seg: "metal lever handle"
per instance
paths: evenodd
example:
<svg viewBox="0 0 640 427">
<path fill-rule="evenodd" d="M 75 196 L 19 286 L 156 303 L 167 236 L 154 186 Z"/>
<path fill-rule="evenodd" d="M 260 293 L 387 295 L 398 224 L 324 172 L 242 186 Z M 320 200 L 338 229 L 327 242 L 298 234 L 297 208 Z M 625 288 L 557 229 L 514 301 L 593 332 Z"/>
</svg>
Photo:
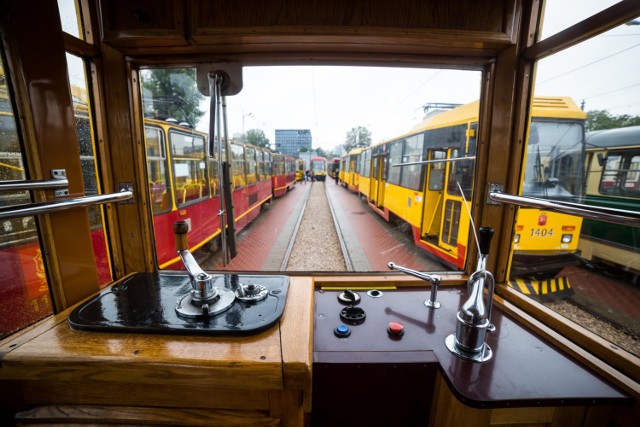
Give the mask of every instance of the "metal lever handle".
<svg viewBox="0 0 640 427">
<path fill-rule="evenodd" d="M 397 270 L 402 272 L 419 278 L 426 281 L 429 281 L 432 285 L 429 299 L 424 302 L 427 307 L 435 309 L 440 308 L 440 304 L 437 300 L 437 293 L 438 287 L 441 282 L 441 276 L 437 275 L 432 275 L 407 268 L 396 264 L 392 262 L 388 262 L 388 267 L 393 270 Z"/>
</svg>

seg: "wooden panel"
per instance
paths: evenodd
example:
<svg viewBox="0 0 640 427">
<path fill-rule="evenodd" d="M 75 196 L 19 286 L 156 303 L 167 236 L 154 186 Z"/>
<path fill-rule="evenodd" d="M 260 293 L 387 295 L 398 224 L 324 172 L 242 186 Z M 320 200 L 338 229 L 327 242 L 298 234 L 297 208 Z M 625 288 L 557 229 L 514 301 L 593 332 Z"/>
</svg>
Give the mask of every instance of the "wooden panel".
<svg viewBox="0 0 640 427">
<path fill-rule="evenodd" d="M 102 49 L 105 80 L 103 84 L 105 90 L 104 99 L 107 113 L 108 134 L 106 138 L 105 147 L 111 160 L 110 169 L 113 188 L 117 189 L 120 183 L 133 184 L 135 204 L 118 204 L 113 210 L 121 233 L 120 238 L 123 265 L 115 265 L 117 278 L 121 278 L 128 273 L 154 270 L 152 228 L 152 219 L 145 202 L 148 197 L 148 184 L 139 176 L 144 176 L 144 169 L 140 170 L 139 164 L 144 163 L 140 153 L 145 149 L 142 139 L 135 139 L 133 135 L 139 136 L 139 132 L 133 132 L 132 118 L 129 88 L 127 68 L 123 54 L 106 45 Z"/>
<path fill-rule="evenodd" d="M 253 411 L 223 411 L 196 409 L 183 410 L 177 409 L 145 408 L 122 406 L 115 406 L 111 407 L 62 405 L 58 406 L 41 406 L 28 411 L 17 413 L 16 418 L 20 425 L 41 424 L 57 424 L 68 423 L 76 425 L 89 424 L 95 425 L 99 424 L 156 425 L 191 426 L 223 426 L 227 427 L 242 426 L 272 426 L 279 425 L 279 420 L 268 416 L 261 412 Z"/>
<path fill-rule="evenodd" d="M 185 45 L 186 41 L 184 34 L 184 2 L 180 0 L 100 0 L 103 35 L 103 41 L 116 46 L 120 45 L 141 46 L 149 45 L 162 46 Z"/>
<path fill-rule="evenodd" d="M 56 381 L 24 381 L 19 385 L 25 402 L 31 405 L 38 404 L 48 404 L 52 405 L 61 404 L 126 404 L 130 406 L 147 406 L 189 408 L 265 410 L 269 410 L 269 396 L 267 391 L 260 390 L 256 391 L 237 388 L 225 388 L 214 385 L 200 385 L 190 384 L 176 392 L 176 385 L 154 384 L 151 388 L 148 384 L 126 383 L 114 383 L 98 381 L 84 382 Z M 171 382 L 171 378 L 165 378 L 166 382 Z"/>
<path fill-rule="evenodd" d="M 135 382 L 149 384 L 164 384 L 170 379 L 171 384 L 212 384 L 231 387 L 261 389 L 282 389 L 282 374 L 279 333 L 276 327 L 256 336 L 241 338 L 216 338 L 92 333 L 72 331 L 65 322 L 5 356 L 0 374 L 5 378 L 32 380 Z"/>
<path fill-rule="evenodd" d="M 370 1 L 366 0 L 345 1 L 341 0 L 310 0 L 302 2 L 295 0 L 274 0 L 267 2 L 260 0 L 200 0 L 194 3 L 191 15 L 196 32 L 225 27 L 250 27 L 323 26 L 368 27 L 423 28 L 494 32 L 503 32 L 505 10 L 509 10 L 513 2 L 509 0 L 489 2 L 466 1 L 454 2 L 447 0 L 428 1 L 416 0 L 405 1 L 389 0 Z"/>
</svg>

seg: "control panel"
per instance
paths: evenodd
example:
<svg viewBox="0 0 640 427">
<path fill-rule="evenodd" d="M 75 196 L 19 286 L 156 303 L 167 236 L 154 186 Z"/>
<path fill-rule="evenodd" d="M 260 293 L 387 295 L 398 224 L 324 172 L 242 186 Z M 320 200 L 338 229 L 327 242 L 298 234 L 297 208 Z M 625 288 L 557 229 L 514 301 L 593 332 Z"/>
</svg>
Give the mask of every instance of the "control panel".
<svg viewBox="0 0 640 427">
<path fill-rule="evenodd" d="M 439 366 L 434 348 L 444 348 L 444 337 L 455 329 L 455 315 L 465 295 L 457 288 L 438 293 L 441 308 L 429 307 L 425 304 L 429 299 L 429 286 L 394 289 L 319 289 L 315 291 L 314 309 L 313 426 L 352 426 L 356 425 L 379 426 L 401 425 L 406 426 L 424 426 L 428 424 L 435 378 Z"/>
</svg>

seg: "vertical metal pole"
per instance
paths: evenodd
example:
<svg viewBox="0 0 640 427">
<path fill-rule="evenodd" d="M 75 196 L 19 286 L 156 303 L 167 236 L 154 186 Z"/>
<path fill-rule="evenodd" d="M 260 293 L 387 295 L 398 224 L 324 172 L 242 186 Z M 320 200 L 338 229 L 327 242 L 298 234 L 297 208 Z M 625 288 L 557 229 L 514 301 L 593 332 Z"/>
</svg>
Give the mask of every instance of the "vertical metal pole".
<svg viewBox="0 0 640 427">
<path fill-rule="evenodd" d="M 227 213 L 227 239 L 230 255 L 230 259 L 234 258 L 237 254 L 236 243 L 233 200 L 230 182 L 229 179 L 229 185 L 227 189 L 225 209 Z M 231 176 L 231 168 L 233 155 L 231 148 L 230 140 L 228 134 L 226 100 L 226 96 L 221 96 L 222 102 L 222 113 L 224 129 L 224 138 L 226 143 L 227 161 L 227 167 L 229 172 L 229 176 Z"/>
<path fill-rule="evenodd" d="M 220 207 L 218 213 L 220 220 L 220 227 L 221 231 L 220 235 L 224 266 L 228 265 L 228 257 L 226 237 L 226 227 L 224 207 L 225 204 L 224 195 L 222 167 L 222 139 L 220 135 L 220 125 L 219 92 L 222 78 L 211 71 L 208 75 L 208 79 L 211 99 L 210 104 L 210 124 L 209 129 L 210 147 L 215 147 L 216 137 L 218 135 L 217 144 L 217 156 L 218 184 Z"/>
</svg>

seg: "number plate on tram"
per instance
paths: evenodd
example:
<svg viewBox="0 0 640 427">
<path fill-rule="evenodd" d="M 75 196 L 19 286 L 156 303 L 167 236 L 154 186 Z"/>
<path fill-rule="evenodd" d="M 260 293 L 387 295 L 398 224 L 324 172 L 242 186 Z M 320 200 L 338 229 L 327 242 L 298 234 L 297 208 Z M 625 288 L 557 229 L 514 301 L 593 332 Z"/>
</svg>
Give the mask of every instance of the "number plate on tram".
<svg viewBox="0 0 640 427">
<path fill-rule="evenodd" d="M 535 228 L 531 229 L 531 238 L 549 238 L 553 237 L 554 233 L 554 229 L 552 228 L 549 229 L 545 228 Z"/>
</svg>

